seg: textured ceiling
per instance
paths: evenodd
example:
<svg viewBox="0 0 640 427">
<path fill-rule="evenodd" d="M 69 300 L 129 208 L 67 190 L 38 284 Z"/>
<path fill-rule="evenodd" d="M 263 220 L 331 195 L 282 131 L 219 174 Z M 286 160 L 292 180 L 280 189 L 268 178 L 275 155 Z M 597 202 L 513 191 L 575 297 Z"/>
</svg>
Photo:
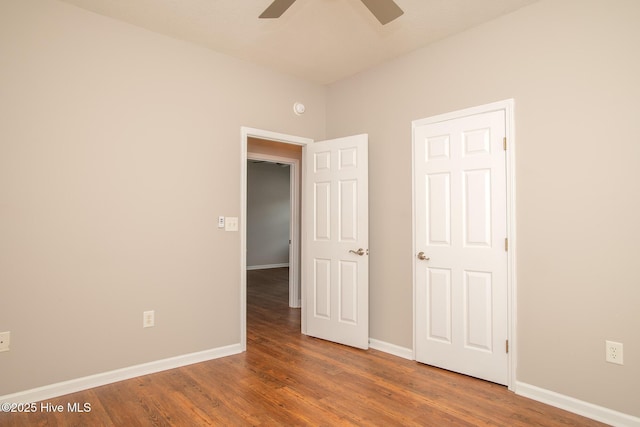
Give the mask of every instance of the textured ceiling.
<svg viewBox="0 0 640 427">
<path fill-rule="evenodd" d="M 359 0 L 298 0 L 277 20 L 262 20 L 257 17 L 273 0 L 61 0 L 91 11 L 177 38 L 193 42 L 230 55 L 253 62 L 317 83 L 330 83 L 431 43 L 516 10 L 538 0 L 394 0 L 406 13 L 383 27 Z"/>
</svg>

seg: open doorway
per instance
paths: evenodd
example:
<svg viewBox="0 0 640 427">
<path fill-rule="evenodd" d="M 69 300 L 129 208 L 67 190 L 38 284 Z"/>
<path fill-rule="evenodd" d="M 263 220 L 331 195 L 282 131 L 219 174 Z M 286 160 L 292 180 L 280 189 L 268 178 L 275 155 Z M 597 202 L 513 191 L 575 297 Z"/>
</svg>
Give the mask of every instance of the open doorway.
<svg viewBox="0 0 640 427">
<path fill-rule="evenodd" d="M 300 308 L 300 251 L 299 247 L 300 223 L 300 162 L 302 154 L 300 146 L 284 144 L 253 138 L 248 138 L 247 162 L 246 209 L 245 221 L 247 230 L 245 237 L 246 249 L 246 266 L 247 270 L 285 267 L 289 267 L 289 307 Z"/>
<path fill-rule="evenodd" d="M 289 168 L 290 182 L 290 214 L 289 275 L 289 307 L 300 307 L 301 303 L 300 274 L 300 214 L 301 188 L 300 184 L 302 175 L 301 164 L 303 146 L 313 141 L 309 139 L 261 130 L 242 127 L 241 132 L 241 160 L 242 164 L 241 177 L 241 219 L 240 224 L 241 244 L 241 343 L 244 351 L 246 348 L 247 284 L 247 266 L 252 267 L 247 263 L 248 247 L 247 223 L 248 219 L 248 161 L 285 165 Z"/>
<path fill-rule="evenodd" d="M 290 256 L 294 255 L 290 249 L 292 233 L 292 222 L 293 204 L 296 200 L 295 194 L 292 190 L 292 179 L 291 175 L 294 171 L 289 163 L 282 161 L 273 162 L 260 158 L 255 158 L 249 153 L 247 165 L 247 270 L 260 270 L 289 267 L 291 263 Z M 299 306 L 297 299 L 290 298 L 290 306 L 295 307 Z"/>
</svg>

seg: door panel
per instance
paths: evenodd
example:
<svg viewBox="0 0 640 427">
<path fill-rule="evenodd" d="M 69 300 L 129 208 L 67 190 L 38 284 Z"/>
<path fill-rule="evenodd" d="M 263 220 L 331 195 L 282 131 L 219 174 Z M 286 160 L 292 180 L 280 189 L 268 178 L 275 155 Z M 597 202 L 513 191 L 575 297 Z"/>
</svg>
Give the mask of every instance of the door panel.
<svg viewBox="0 0 640 427">
<path fill-rule="evenodd" d="M 427 202 L 429 211 L 428 220 L 428 233 L 427 240 L 430 245 L 450 246 L 451 226 L 450 221 L 451 217 L 450 210 L 451 201 L 450 188 L 450 173 L 444 173 L 442 174 L 432 174 L 427 176 L 428 183 L 427 186 Z"/>
<path fill-rule="evenodd" d="M 340 221 L 339 225 L 340 233 L 340 240 L 344 242 L 350 241 L 353 242 L 357 242 L 358 220 L 358 212 L 357 208 L 358 196 L 357 180 L 344 180 L 339 183 L 340 194 L 339 195 L 340 205 L 338 209 L 340 213 Z"/>
<path fill-rule="evenodd" d="M 330 283 L 331 271 L 330 273 L 331 263 L 329 259 L 314 259 L 314 278 L 313 283 L 314 305 L 314 316 L 321 318 L 330 319 L 331 313 L 330 301 L 331 289 Z"/>
<path fill-rule="evenodd" d="M 466 312 L 465 345 L 469 347 L 481 350 L 492 351 L 493 347 L 492 338 L 493 325 L 492 318 L 492 304 L 491 300 L 493 287 L 491 281 L 492 277 L 490 273 L 484 272 L 464 271 L 465 314 Z"/>
<path fill-rule="evenodd" d="M 333 140 L 318 142 L 305 146 L 303 153 L 304 168 L 302 273 L 304 298 L 303 305 L 304 330 L 306 334 L 332 341 L 361 348 L 368 348 L 368 191 L 367 134 Z"/>
<path fill-rule="evenodd" d="M 445 269 L 431 268 L 428 272 L 427 290 L 428 294 L 428 328 L 429 332 L 428 339 L 438 341 L 449 343 L 451 342 L 451 327 L 452 323 L 451 314 L 451 270 Z"/>
<path fill-rule="evenodd" d="M 357 325 L 358 318 L 357 314 L 358 290 L 357 284 L 358 278 L 358 266 L 356 262 L 350 261 L 340 261 L 340 280 L 339 284 L 340 294 L 340 321 Z"/>
<path fill-rule="evenodd" d="M 416 295 L 416 359 L 421 362 L 503 384 L 508 381 L 508 359 L 505 348 L 507 336 L 507 255 L 503 243 L 507 235 L 506 212 L 506 157 L 503 145 L 506 127 L 504 111 L 500 110 L 414 127 L 415 242 L 417 251 L 424 252 L 424 260 L 416 259 L 415 265 Z"/>
<path fill-rule="evenodd" d="M 314 240 L 319 241 L 329 241 L 331 237 L 331 216 L 330 212 L 331 206 L 331 182 L 318 182 L 314 184 L 314 189 L 313 193 L 314 197 L 313 212 L 314 226 L 315 233 Z"/>
<path fill-rule="evenodd" d="M 463 171 L 462 188 L 464 206 L 463 209 L 464 245 L 467 247 L 483 247 L 487 248 L 491 247 L 491 169 L 480 169 L 482 170 Z"/>
</svg>

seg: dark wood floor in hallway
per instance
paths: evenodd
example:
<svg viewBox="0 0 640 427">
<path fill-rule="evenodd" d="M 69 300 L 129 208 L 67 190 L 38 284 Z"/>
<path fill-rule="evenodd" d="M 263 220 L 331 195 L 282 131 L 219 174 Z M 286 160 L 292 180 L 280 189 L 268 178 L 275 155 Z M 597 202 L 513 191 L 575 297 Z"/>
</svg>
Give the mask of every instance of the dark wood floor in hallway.
<svg viewBox="0 0 640 427">
<path fill-rule="evenodd" d="M 247 352 L 240 354 L 128 380 L 49 400 L 49 404 L 66 406 L 70 402 L 90 403 L 91 411 L 87 413 L 50 413 L 18 414 L 0 413 L 0 426 L 250 426 L 290 426 L 297 425 L 336 426 L 349 425 L 374 426 L 599 426 L 603 424 L 515 395 L 501 386 L 413 362 L 374 350 L 363 351 L 300 335 L 300 310 L 288 308 L 287 268 L 248 271 L 247 310 Z"/>
</svg>

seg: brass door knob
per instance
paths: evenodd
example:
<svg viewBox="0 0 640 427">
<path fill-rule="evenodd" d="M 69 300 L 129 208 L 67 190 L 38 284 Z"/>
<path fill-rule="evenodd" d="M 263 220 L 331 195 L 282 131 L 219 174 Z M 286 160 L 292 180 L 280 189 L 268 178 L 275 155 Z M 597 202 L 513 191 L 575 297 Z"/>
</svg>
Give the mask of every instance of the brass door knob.
<svg viewBox="0 0 640 427">
<path fill-rule="evenodd" d="M 419 252 L 417 255 L 418 259 L 428 261 L 430 258 L 426 256 L 424 252 Z"/>
</svg>

